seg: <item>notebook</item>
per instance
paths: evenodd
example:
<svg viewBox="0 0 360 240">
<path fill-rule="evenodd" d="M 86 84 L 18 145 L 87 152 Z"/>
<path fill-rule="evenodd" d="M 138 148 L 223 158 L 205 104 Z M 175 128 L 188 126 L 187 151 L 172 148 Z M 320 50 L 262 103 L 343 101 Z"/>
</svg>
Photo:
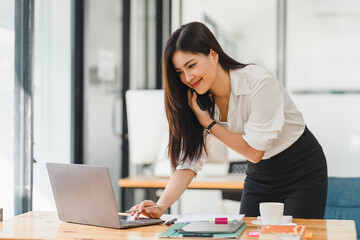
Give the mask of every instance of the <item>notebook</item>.
<svg viewBox="0 0 360 240">
<path fill-rule="evenodd" d="M 243 222 L 242 225 L 238 230 L 234 232 L 224 233 L 214 233 L 208 232 L 204 233 L 194 232 L 192 233 L 190 232 L 186 234 L 180 232 L 179 230 L 183 228 L 187 225 L 190 223 L 177 223 L 168 228 L 167 230 L 160 234 L 159 238 L 199 238 L 204 239 L 208 238 L 213 239 L 211 238 L 230 239 L 236 239 L 239 237 L 246 227 L 246 223 Z"/>
<path fill-rule="evenodd" d="M 234 233 L 245 223 L 243 222 L 224 224 L 216 224 L 212 222 L 192 222 L 179 229 L 178 232 L 184 235 L 185 234 L 205 234 L 203 233 L 210 234 L 219 234 L 230 233 Z"/>
</svg>

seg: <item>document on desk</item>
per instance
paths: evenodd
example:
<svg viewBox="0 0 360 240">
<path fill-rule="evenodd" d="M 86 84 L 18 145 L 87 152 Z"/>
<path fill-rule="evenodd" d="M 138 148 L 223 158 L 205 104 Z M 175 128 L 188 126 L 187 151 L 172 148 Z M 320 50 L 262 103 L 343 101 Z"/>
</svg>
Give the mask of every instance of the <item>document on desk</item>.
<svg viewBox="0 0 360 240">
<path fill-rule="evenodd" d="M 169 227 L 167 230 L 160 234 L 159 238 L 189 238 L 214 239 L 238 239 L 246 227 L 246 223 L 242 222 L 244 223 L 240 223 L 240 227 L 237 231 L 233 232 L 224 233 L 206 232 L 192 232 L 185 234 L 185 233 L 181 231 L 181 229 L 192 223 L 177 223 Z"/>
<path fill-rule="evenodd" d="M 243 214 L 238 215 L 220 214 L 188 214 L 186 215 L 185 215 L 176 221 L 176 223 L 180 223 L 199 222 L 206 222 L 215 221 L 215 219 L 224 219 L 224 218 L 228 219 L 229 222 L 242 222 L 245 215 Z"/>
</svg>

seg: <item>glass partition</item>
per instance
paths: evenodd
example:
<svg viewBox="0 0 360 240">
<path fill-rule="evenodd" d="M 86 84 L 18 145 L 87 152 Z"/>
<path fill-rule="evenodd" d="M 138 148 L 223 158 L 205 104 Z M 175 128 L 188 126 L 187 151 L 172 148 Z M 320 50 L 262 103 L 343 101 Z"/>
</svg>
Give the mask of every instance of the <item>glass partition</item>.
<svg viewBox="0 0 360 240">
<path fill-rule="evenodd" d="M 131 40 L 130 49 L 131 47 L 130 58 L 130 89 L 156 89 L 156 72 L 160 64 L 156 61 L 156 0 L 133 0 L 131 3 L 131 18 L 130 22 L 131 26 Z"/>
<path fill-rule="evenodd" d="M 278 70 L 276 65 L 277 59 L 277 0 L 271 0 L 267 1 L 259 0 L 229 0 L 225 1 L 207 0 L 199 0 L 195 1 L 187 0 L 182 0 L 182 9 L 181 24 L 196 21 L 204 22 L 214 34 L 219 41 L 225 52 L 238 61 L 245 63 L 255 63 L 261 65 L 274 73 Z M 172 26 L 177 28 L 178 26 Z"/>
<path fill-rule="evenodd" d="M 15 3 L 11 0 L 1 0 L 0 3 L 0 74 L 1 72 L 0 81 L 0 133 L 0 196 L 0 208 L 3 208 L 4 219 L 14 216 L 14 136 L 14 73 L 15 33 L 14 25 L 15 25 L 14 11 Z"/>
<path fill-rule="evenodd" d="M 118 184 L 120 177 L 121 164 L 122 124 L 122 57 L 122 8 L 121 1 L 113 0 L 89 0 L 84 2 L 84 103 L 84 164 L 107 166 L 109 170 L 117 203 L 119 204 L 120 191 Z"/>
<path fill-rule="evenodd" d="M 65 0 L 61 1 L 53 0 L 36 0 L 34 4 L 34 21 L 33 72 L 33 154 L 36 162 L 33 166 L 33 210 L 47 210 L 56 211 L 55 203 L 46 167 L 46 162 L 71 163 L 71 0 Z"/>
</svg>

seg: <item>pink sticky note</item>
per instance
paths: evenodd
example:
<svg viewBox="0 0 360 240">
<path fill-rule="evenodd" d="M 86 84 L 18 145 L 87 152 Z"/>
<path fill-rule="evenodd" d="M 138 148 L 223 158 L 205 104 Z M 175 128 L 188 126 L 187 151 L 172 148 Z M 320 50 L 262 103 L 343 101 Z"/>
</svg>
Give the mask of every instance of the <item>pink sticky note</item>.
<svg viewBox="0 0 360 240">
<path fill-rule="evenodd" d="M 259 237 L 259 232 L 250 232 L 249 231 L 248 236 L 253 237 Z"/>
</svg>

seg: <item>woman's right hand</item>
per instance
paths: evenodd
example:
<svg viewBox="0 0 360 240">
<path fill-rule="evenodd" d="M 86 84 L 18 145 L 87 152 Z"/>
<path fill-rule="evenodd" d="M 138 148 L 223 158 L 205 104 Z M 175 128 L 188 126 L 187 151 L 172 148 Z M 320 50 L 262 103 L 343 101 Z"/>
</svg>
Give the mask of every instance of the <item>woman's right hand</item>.
<svg viewBox="0 0 360 240">
<path fill-rule="evenodd" d="M 140 214 L 142 214 L 148 217 L 153 218 L 158 218 L 162 216 L 166 209 L 164 208 L 162 204 L 161 206 L 147 209 L 143 209 L 146 207 L 156 206 L 157 204 L 154 202 L 150 200 L 145 200 L 138 204 L 129 209 L 132 210 L 138 210 L 135 212 L 131 212 L 131 216 L 134 216 L 136 220 L 137 219 L 139 218 Z"/>
<path fill-rule="evenodd" d="M 197 97 L 197 93 L 195 92 L 193 92 L 189 89 L 187 92 L 188 100 L 188 104 L 193 111 L 197 118 L 200 124 L 205 128 L 212 122 L 214 121 L 210 116 L 209 112 L 207 110 L 205 111 L 201 110 L 199 106 L 196 101 Z"/>
<path fill-rule="evenodd" d="M 172 204 L 178 200 L 181 195 L 185 190 L 191 181 L 196 175 L 194 171 L 189 169 L 183 169 L 179 170 L 175 170 L 172 174 L 165 189 L 163 193 L 160 197 L 157 203 L 150 200 L 145 200 L 138 204 L 132 207 L 131 210 L 138 210 L 130 214 L 136 219 L 142 214 L 148 217 L 153 218 L 158 218 L 162 216 L 165 212 Z M 152 206 L 157 206 L 152 208 L 144 209 L 146 207 L 150 207 Z"/>
</svg>

